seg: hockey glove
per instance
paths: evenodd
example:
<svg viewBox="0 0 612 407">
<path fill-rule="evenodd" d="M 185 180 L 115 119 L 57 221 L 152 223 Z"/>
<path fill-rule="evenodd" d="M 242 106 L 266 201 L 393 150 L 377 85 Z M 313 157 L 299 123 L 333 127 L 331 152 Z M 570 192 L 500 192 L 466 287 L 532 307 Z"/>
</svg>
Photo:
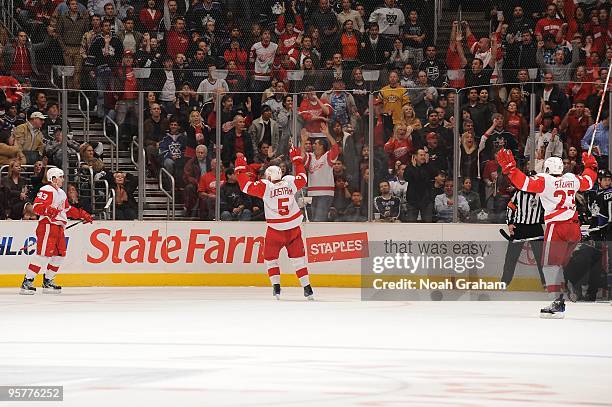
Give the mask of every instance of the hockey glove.
<svg viewBox="0 0 612 407">
<path fill-rule="evenodd" d="M 303 158 L 301 154 L 301 150 L 295 147 L 292 147 L 290 151 L 290 157 L 293 163 L 296 163 L 303 164 Z"/>
<path fill-rule="evenodd" d="M 596 172 L 598 168 L 598 164 L 594 156 L 587 153 L 588 152 L 583 152 L 582 155 L 582 161 L 585 168 L 587 168 L 591 169 Z"/>
<path fill-rule="evenodd" d="M 61 211 L 54 207 L 50 206 L 46 208 L 44 215 L 48 217 L 53 220 L 56 218 Z"/>
<path fill-rule="evenodd" d="M 512 170 L 516 168 L 516 162 L 511 151 L 507 149 L 502 149 L 496 154 L 497 161 L 501 167 L 503 175 L 509 174 Z"/>
<path fill-rule="evenodd" d="M 245 156 L 240 153 L 238 153 L 235 162 L 235 171 L 238 172 L 243 172 L 247 170 L 247 162 Z"/>
<path fill-rule="evenodd" d="M 80 218 L 84 220 L 84 223 L 92 223 L 94 219 L 93 220 L 93 216 L 86 211 L 82 209 L 80 211 Z"/>
</svg>

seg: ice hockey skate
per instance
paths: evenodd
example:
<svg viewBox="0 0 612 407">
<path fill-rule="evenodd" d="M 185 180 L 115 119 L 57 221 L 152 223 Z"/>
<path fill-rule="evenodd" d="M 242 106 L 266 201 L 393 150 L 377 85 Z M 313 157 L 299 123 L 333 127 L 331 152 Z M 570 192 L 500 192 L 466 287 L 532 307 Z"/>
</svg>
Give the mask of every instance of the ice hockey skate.
<svg viewBox="0 0 612 407">
<path fill-rule="evenodd" d="M 34 284 L 34 279 L 29 279 L 27 278 L 25 276 L 21 286 L 20 293 L 22 295 L 33 295 L 36 293 L 36 289 L 33 284 Z"/>
<path fill-rule="evenodd" d="M 273 296 L 278 300 L 280 300 L 281 288 L 280 284 L 273 284 Z"/>
<path fill-rule="evenodd" d="M 541 309 L 540 314 L 540 318 L 553 319 L 560 319 L 564 318 L 565 306 L 565 302 L 563 298 L 563 293 L 558 298 L 554 300 L 550 306 Z"/>
<path fill-rule="evenodd" d="M 308 299 L 306 300 L 312 301 L 315 299 L 312 287 L 309 285 L 304 286 L 304 296 Z"/>
<path fill-rule="evenodd" d="M 45 277 L 43 281 L 43 293 L 46 294 L 60 294 L 61 292 L 62 287 L 57 285 L 55 283 L 53 279 L 48 279 Z"/>
</svg>

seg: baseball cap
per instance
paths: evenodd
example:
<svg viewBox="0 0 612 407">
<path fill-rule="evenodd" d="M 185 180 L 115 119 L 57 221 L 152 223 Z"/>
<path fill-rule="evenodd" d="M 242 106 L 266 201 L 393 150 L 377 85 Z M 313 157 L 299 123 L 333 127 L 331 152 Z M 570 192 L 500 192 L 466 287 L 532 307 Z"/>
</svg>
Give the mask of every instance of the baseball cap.
<svg viewBox="0 0 612 407">
<path fill-rule="evenodd" d="M 46 119 L 46 116 L 42 113 L 38 111 L 37 112 L 33 112 L 30 116 L 30 119 L 34 119 L 36 118 L 44 120 Z"/>
</svg>

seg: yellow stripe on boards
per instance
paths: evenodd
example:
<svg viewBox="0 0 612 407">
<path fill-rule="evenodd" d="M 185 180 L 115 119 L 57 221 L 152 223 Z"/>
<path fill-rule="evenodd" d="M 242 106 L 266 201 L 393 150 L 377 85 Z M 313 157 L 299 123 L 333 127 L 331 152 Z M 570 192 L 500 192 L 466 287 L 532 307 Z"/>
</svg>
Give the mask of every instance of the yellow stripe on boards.
<svg viewBox="0 0 612 407">
<path fill-rule="evenodd" d="M 58 274 L 56 278 L 57 284 L 68 287 L 82 287 L 95 286 L 106 287 L 153 286 L 253 286 L 266 287 L 270 286 L 270 281 L 265 273 L 198 274 L 194 273 L 153 273 L 131 274 L 109 273 L 88 273 L 86 274 Z M 310 274 L 312 286 L 321 287 L 360 288 L 362 283 L 360 275 Z M 542 291 L 540 280 L 536 278 L 515 278 L 509 287 L 510 291 Z M 0 278 L 0 287 L 20 287 L 24 275 L 11 274 L 2 274 Z M 299 287 L 299 281 L 294 274 L 282 274 L 281 279 L 281 285 Z M 40 287 L 42 280 L 42 276 L 38 275 L 35 281 L 35 286 Z M 498 281 L 497 279 L 484 277 L 484 281 Z"/>
</svg>

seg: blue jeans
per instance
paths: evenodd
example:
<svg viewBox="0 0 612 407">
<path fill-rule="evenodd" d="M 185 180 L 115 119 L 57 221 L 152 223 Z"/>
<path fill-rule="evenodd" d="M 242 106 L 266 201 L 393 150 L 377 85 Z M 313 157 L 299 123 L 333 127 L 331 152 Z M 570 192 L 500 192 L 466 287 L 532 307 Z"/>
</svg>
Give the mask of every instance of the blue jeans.
<svg viewBox="0 0 612 407">
<path fill-rule="evenodd" d="M 243 209 L 240 213 L 236 214 L 232 212 L 228 211 L 223 211 L 221 214 L 221 220 L 224 221 L 234 221 L 238 220 L 243 221 L 250 221 L 251 219 L 252 214 L 250 210 L 248 209 Z"/>
<path fill-rule="evenodd" d="M 312 221 L 319 222 L 323 222 L 328 221 L 328 216 L 331 205 L 333 201 L 334 196 L 314 196 L 312 200 Z"/>
<path fill-rule="evenodd" d="M 105 114 L 105 109 L 104 104 L 105 94 L 110 88 L 112 78 L 112 74 L 111 69 L 107 66 L 102 67 L 96 67 L 96 87 L 98 92 L 97 95 L 97 115 L 100 119 L 104 118 Z"/>
</svg>

